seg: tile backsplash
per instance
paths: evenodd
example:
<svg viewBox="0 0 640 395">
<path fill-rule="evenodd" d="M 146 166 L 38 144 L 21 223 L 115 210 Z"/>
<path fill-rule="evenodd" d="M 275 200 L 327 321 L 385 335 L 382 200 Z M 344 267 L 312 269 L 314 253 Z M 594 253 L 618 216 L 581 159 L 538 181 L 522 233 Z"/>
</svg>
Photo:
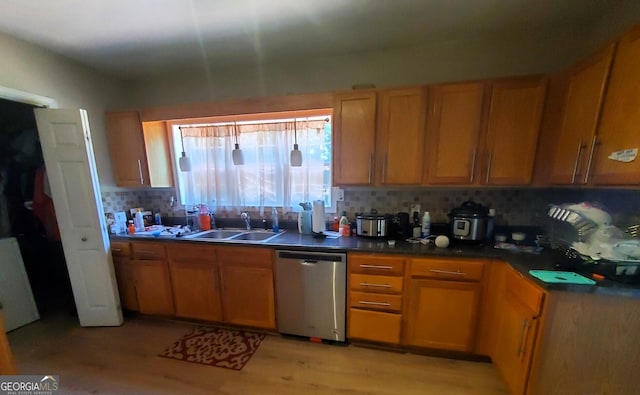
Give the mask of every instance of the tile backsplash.
<svg viewBox="0 0 640 395">
<path fill-rule="evenodd" d="M 338 203 L 338 213 L 345 209 L 351 219 L 356 213 L 367 212 L 374 208 L 380 213 L 395 213 L 409 210 L 411 204 L 420 203 L 422 211 L 430 210 L 431 220 L 435 223 L 447 223 L 449 219 L 447 214 L 453 209 L 469 199 L 496 210 L 496 224 L 503 226 L 542 226 L 548 204 L 587 201 L 600 203 L 614 216 L 614 223 L 626 226 L 640 221 L 640 190 L 593 189 L 535 188 L 510 188 L 506 189 L 482 188 L 373 188 L 345 188 L 345 201 Z M 178 216 L 184 213 L 180 211 L 174 211 L 170 205 L 171 197 L 177 195 L 173 188 L 114 191 L 101 193 L 105 212 L 125 211 L 132 207 L 143 207 L 149 210 L 159 209 L 163 216 Z M 222 211 L 215 213 L 220 218 L 237 217 L 237 211 Z M 284 220 L 295 220 L 296 213 L 284 213 Z M 331 220 L 335 214 L 327 214 L 327 220 Z"/>
</svg>

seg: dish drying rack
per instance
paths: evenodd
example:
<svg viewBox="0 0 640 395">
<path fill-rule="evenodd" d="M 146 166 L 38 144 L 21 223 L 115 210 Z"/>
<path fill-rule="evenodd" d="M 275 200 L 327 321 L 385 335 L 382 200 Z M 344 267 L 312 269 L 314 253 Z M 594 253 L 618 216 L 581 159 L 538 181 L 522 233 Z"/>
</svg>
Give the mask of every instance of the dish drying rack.
<svg viewBox="0 0 640 395">
<path fill-rule="evenodd" d="M 583 242 L 599 227 L 596 223 L 575 211 L 551 204 L 547 213 L 545 228 L 546 228 L 547 240 L 543 240 L 542 242 L 549 245 L 552 249 L 561 250 L 569 250 L 574 242 Z"/>
<path fill-rule="evenodd" d="M 588 265 L 590 271 L 600 274 L 611 280 L 629 283 L 635 283 L 640 282 L 640 268 L 637 262 L 610 261 L 605 259 L 595 261 L 578 253 L 572 246 L 574 242 L 585 242 L 593 232 L 597 230 L 598 226 L 595 222 L 572 210 L 555 205 L 550 205 L 546 219 L 546 236 L 538 243 L 547 245 L 552 249 L 562 251 L 569 261 L 579 265 Z M 640 225 L 631 225 L 624 231 L 631 236 L 637 238 L 640 229 Z"/>
</svg>

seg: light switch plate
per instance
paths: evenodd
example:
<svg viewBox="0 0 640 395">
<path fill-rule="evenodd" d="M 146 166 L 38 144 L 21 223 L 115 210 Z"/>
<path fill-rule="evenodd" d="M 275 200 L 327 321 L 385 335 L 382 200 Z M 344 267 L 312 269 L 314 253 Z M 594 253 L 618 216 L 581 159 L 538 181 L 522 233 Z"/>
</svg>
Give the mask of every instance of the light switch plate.
<svg viewBox="0 0 640 395">
<path fill-rule="evenodd" d="M 332 190 L 335 201 L 344 201 L 344 190 L 338 187 L 333 187 Z"/>
</svg>

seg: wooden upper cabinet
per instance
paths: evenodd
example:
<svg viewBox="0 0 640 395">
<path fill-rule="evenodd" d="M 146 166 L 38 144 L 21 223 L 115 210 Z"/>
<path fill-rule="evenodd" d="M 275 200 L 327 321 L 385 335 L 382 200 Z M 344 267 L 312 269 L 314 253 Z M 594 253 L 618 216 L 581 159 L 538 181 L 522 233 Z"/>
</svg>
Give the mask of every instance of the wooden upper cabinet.
<svg viewBox="0 0 640 395">
<path fill-rule="evenodd" d="M 147 161 L 149 177 L 151 187 L 174 187 L 173 177 L 173 173 L 171 165 L 171 157 L 166 122 L 162 121 L 152 122 L 143 122 L 142 126 L 145 145 L 145 152 Z"/>
<path fill-rule="evenodd" d="M 534 162 L 546 90 L 546 78 L 541 76 L 494 81 L 492 85 L 490 107 L 487 124 L 486 145 L 483 172 L 483 181 L 490 185 L 525 185 L 531 182 Z"/>
<path fill-rule="evenodd" d="M 477 180 L 474 175 L 476 164 L 480 158 L 478 156 L 483 109 L 484 83 L 471 83 L 448 84 L 429 87 L 429 105 L 427 123 L 427 154 L 425 174 L 425 184 L 470 184 Z"/>
<path fill-rule="evenodd" d="M 134 111 L 126 111 L 122 112 L 110 112 L 106 113 L 106 120 L 107 134 L 114 178 L 117 186 L 128 187 L 146 187 L 150 186 L 147 161 L 145 153 L 142 125 L 140 121 L 138 112 Z"/>
<path fill-rule="evenodd" d="M 587 183 L 589 159 L 595 141 L 596 129 L 611 64 L 616 44 L 611 44 L 590 58 L 574 67 L 568 71 L 566 93 L 563 113 L 558 135 L 555 139 L 553 160 L 548 182 L 554 184 L 582 184 Z"/>
<path fill-rule="evenodd" d="M 376 183 L 386 185 L 402 185 L 421 184 L 423 177 L 423 170 L 426 108 L 427 104 L 426 89 L 422 87 L 383 91 L 380 96 L 379 103 L 378 131 L 376 149 Z"/>
<path fill-rule="evenodd" d="M 107 134 L 114 179 L 117 186 L 126 187 L 173 187 L 173 174 L 171 168 L 170 150 L 167 135 L 165 122 L 141 122 L 137 111 L 106 112 L 106 120 Z"/>
<path fill-rule="evenodd" d="M 622 37 L 618 44 L 616 55 L 612 67 L 604 102 L 598 133 L 598 144 L 594 147 L 593 158 L 594 162 L 593 179 L 593 184 L 612 185 L 627 185 L 640 183 L 640 158 L 625 162 L 619 160 L 611 159 L 612 154 L 625 150 L 640 149 L 640 27 L 639 25 Z"/>
<path fill-rule="evenodd" d="M 376 91 L 364 91 L 336 95 L 334 107 L 333 146 L 333 184 L 338 185 L 368 185 L 373 183 L 376 115 Z"/>
</svg>

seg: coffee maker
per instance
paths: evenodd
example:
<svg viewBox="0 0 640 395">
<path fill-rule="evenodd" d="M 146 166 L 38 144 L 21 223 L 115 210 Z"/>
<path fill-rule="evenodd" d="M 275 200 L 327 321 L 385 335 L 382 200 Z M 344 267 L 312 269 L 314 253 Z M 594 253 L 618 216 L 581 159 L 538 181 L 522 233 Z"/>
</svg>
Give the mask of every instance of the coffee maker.
<svg viewBox="0 0 640 395">
<path fill-rule="evenodd" d="M 412 226 L 410 220 L 410 216 L 408 212 L 399 212 L 392 218 L 392 225 L 391 236 L 396 239 L 400 240 L 404 240 L 411 237 L 412 233 Z"/>
</svg>

